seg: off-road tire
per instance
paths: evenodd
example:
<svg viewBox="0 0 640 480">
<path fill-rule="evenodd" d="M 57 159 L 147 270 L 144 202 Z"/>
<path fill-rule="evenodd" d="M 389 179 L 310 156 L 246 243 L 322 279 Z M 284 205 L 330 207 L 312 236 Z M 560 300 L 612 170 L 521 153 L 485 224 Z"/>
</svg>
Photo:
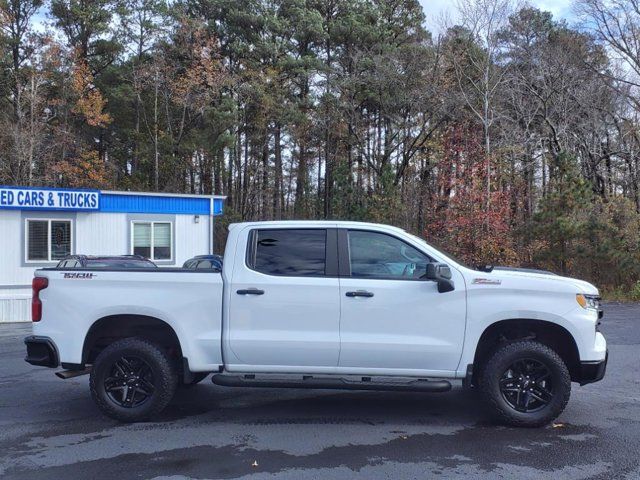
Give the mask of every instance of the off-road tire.
<svg viewBox="0 0 640 480">
<path fill-rule="evenodd" d="M 560 415 L 569 401 L 571 388 L 571 380 L 569 371 L 562 359 L 554 350 L 543 344 L 532 340 L 525 340 L 506 344 L 496 349 L 487 360 L 482 369 L 479 381 L 480 390 L 484 399 L 503 423 L 513 426 L 522 427 L 539 427 L 548 424 Z M 500 389 L 500 380 L 507 369 L 516 361 L 524 359 L 531 359 L 543 363 L 550 372 L 553 385 L 553 398 L 547 405 L 534 412 L 522 412 L 517 410 L 507 402 Z"/>
<path fill-rule="evenodd" d="M 90 386 L 91 394 L 98 407 L 105 415 L 122 422 L 136 422 L 148 419 L 160 413 L 171 401 L 178 385 L 178 374 L 173 362 L 165 351 L 155 344 L 145 339 L 135 337 L 131 337 L 116 341 L 100 352 L 93 365 L 90 377 Z M 150 367 L 153 377 L 154 391 L 142 405 L 127 408 L 120 405 L 110 398 L 105 388 L 104 382 L 117 360 L 126 355 L 134 356 L 143 360 Z"/>
</svg>

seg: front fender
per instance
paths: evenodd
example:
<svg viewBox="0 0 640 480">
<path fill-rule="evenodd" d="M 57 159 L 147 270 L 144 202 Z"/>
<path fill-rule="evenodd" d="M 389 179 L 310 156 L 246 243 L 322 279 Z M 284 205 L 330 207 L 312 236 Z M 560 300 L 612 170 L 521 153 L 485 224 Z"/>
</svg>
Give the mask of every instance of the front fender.
<svg viewBox="0 0 640 480">
<path fill-rule="evenodd" d="M 472 364 L 474 359 L 479 342 L 484 332 L 492 326 L 500 322 L 520 320 L 536 320 L 548 322 L 559 326 L 563 328 L 575 339 L 578 337 L 577 330 L 573 324 L 564 317 L 556 314 L 529 310 L 511 310 L 509 311 L 497 312 L 475 321 L 469 322 L 463 350 L 460 362 L 457 369 L 456 377 L 460 378 L 464 378 L 466 374 L 467 365 Z"/>
</svg>

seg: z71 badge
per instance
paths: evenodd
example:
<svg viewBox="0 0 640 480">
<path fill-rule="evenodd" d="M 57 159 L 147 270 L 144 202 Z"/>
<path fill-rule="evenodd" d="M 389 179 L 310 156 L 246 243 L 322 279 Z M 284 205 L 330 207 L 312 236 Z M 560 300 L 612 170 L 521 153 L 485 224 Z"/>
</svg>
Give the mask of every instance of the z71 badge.
<svg viewBox="0 0 640 480">
<path fill-rule="evenodd" d="M 501 284 L 501 280 L 496 279 L 482 278 L 477 278 L 473 279 L 472 284 L 479 285 L 499 285 Z"/>
<path fill-rule="evenodd" d="M 62 278 L 69 279 L 92 279 L 97 275 L 93 273 L 64 273 Z"/>
</svg>

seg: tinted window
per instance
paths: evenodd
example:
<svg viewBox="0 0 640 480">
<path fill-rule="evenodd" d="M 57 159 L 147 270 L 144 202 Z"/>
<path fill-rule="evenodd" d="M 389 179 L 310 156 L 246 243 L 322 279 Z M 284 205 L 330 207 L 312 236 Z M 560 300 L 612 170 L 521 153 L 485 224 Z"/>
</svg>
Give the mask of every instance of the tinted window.
<svg viewBox="0 0 640 480">
<path fill-rule="evenodd" d="M 317 276 L 325 274 L 326 252 L 326 230 L 320 229 L 305 229 L 303 230 L 284 229 L 280 230 L 259 230 L 254 232 L 252 245 L 253 253 L 250 257 L 250 265 L 256 270 L 263 273 L 274 275 L 303 276 Z"/>
<path fill-rule="evenodd" d="M 389 235 L 380 233 L 363 231 L 349 231 L 349 248 L 351 273 L 352 277 L 365 278 L 408 279 L 420 279 L 426 272 L 426 266 L 431 260 L 423 253 L 401 240 Z"/>
</svg>

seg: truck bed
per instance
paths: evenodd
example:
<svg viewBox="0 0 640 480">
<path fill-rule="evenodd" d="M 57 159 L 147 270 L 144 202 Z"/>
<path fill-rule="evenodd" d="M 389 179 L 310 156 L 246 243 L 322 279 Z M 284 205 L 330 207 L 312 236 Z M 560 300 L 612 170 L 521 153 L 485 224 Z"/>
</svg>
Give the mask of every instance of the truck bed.
<svg viewBox="0 0 640 480">
<path fill-rule="evenodd" d="M 92 328 L 96 328 L 103 321 L 111 321 L 118 316 L 123 323 L 133 316 L 160 319 L 174 330 L 180 342 L 183 357 L 187 359 L 191 371 L 215 371 L 222 363 L 221 340 L 223 283 L 221 273 L 214 270 L 194 270 L 164 267 L 155 269 L 61 268 L 44 268 L 36 271 L 36 277 L 47 277 L 49 286 L 40 292 L 43 309 L 43 319 L 33 324 L 33 335 L 53 338 L 56 343 L 60 363 L 81 364 L 87 361 L 84 341 Z"/>
</svg>

